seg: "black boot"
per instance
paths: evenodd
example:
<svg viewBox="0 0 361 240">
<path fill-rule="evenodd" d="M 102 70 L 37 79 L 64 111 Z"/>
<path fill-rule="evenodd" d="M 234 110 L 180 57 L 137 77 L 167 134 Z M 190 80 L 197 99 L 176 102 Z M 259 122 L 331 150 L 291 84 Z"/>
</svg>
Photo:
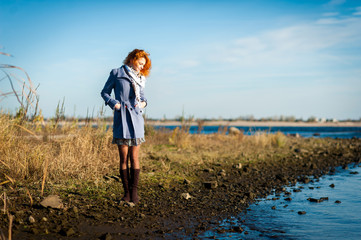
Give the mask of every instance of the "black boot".
<svg viewBox="0 0 361 240">
<path fill-rule="evenodd" d="M 129 176 L 128 169 L 123 169 L 125 170 L 120 170 L 120 174 L 123 186 L 124 191 L 124 195 L 122 199 L 124 201 L 129 202 L 131 199 L 129 187 Z"/>
<path fill-rule="evenodd" d="M 132 169 L 131 167 L 131 201 L 136 204 L 139 202 L 138 194 L 137 191 L 139 180 L 140 169 Z"/>
</svg>

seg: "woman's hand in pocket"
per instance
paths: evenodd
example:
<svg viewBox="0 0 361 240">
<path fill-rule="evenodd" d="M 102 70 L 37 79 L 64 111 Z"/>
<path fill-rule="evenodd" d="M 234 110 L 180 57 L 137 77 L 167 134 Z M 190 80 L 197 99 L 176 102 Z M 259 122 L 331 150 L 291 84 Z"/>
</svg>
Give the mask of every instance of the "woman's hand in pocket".
<svg viewBox="0 0 361 240">
<path fill-rule="evenodd" d="M 118 102 L 114 107 L 115 110 L 120 110 L 121 106 L 120 102 L 119 104 Z"/>
<path fill-rule="evenodd" d="M 140 104 L 140 108 L 145 108 L 147 104 L 146 102 L 142 101 Z"/>
</svg>

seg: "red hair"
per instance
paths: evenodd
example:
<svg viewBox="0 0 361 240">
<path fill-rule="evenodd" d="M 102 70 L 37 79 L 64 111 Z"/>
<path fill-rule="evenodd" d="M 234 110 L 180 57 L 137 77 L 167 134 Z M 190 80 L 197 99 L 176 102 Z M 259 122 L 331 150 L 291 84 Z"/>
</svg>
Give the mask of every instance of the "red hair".
<svg viewBox="0 0 361 240">
<path fill-rule="evenodd" d="M 149 57 L 150 54 L 146 52 L 143 50 L 138 49 L 134 49 L 133 51 L 129 53 L 125 60 L 123 62 L 124 64 L 129 65 L 134 65 L 135 61 L 136 61 L 141 58 L 143 58 L 147 61 L 146 62 L 143 68 L 140 72 L 143 76 L 147 77 L 149 75 L 151 67 L 151 61 Z"/>
</svg>

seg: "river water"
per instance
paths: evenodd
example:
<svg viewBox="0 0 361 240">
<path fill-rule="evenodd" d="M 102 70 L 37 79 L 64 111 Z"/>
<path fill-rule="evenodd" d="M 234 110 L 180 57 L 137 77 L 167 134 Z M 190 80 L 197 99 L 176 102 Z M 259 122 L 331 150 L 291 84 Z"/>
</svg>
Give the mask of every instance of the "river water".
<svg viewBox="0 0 361 240">
<path fill-rule="evenodd" d="M 226 219 L 219 225 L 217 230 L 210 230 L 197 237 L 208 239 L 210 238 L 221 239 L 295 239 L 300 240 L 308 239 L 312 240 L 337 239 L 361 239 L 361 165 L 350 164 L 347 169 L 337 168 L 333 175 L 326 175 L 307 184 L 298 184 L 285 188 L 290 195 L 276 191 L 271 195 L 264 199 L 260 199 L 249 207 L 248 210 L 231 219 Z M 325 198 L 329 199 L 319 202 L 313 202 L 306 200 L 310 198 L 318 199 Z M 241 227 L 244 231 L 235 232 L 230 230 L 236 227 Z M 284 200 L 289 197 L 293 200 L 290 201 Z M 303 215 L 298 213 L 303 211 Z"/>
<path fill-rule="evenodd" d="M 286 135 L 291 134 L 298 134 L 302 137 L 316 137 L 323 138 L 327 137 L 334 138 L 353 138 L 351 137 L 361 138 L 361 127 L 306 127 L 284 126 L 274 126 L 276 127 L 258 126 L 253 127 L 245 126 L 235 126 L 239 129 L 244 132 L 245 135 L 251 135 L 258 132 L 267 132 L 272 133 L 281 132 Z M 216 133 L 222 131 L 228 131 L 229 127 L 209 126 L 205 126 L 201 129 L 198 128 L 198 126 L 190 126 L 189 133 L 194 134 L 199 133 L 203 134 L 207 134 Z M 165 129 L 172 130 L 179 126 L 155 126 L 156 129 Z"/>
</svg>

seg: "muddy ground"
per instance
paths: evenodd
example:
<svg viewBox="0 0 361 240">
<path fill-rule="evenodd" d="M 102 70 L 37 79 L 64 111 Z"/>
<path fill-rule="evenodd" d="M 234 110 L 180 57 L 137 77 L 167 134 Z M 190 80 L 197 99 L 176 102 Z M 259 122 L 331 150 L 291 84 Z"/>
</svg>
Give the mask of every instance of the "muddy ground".
<svg viewBox="0 0 361 240">
<path fill-rule="evenodd" d="M 12 231 L 13 239 L 164 239 L 196 238 L 201 233 L 212 228 L 217 229 L 219 221 L 227 217 L 234 216 L 247 208 L 256 198 L 265 196 L 273 190 L 286 185 L 310 181 L 309 176 L 319 177 L 333 171 L 335 167 L 361 161 L 361 139 L 338 140 L 330 139 L 330 144 L 309 149 L 303 149 L 296 145 L 289 149 L 290 153 L 287 157 L 274 158 L 262 161 L 249 161 L 238 164 L 224 162 L 220 158 L 218 163 L 194 168 L 196 181 L 191 181 L 184 180 L 170 184 L 154 183 L 141 181 L 140 188 L 141 202 L 136 206 L 132 207 L 120 201 L 122 193 L 121 184 L 117 177 L 105 177 L 107 184 L 107 189 L 102 189 L 85 191 L 76 186 L 65 189 L 54 186 L 54 191 L 46 191 L 44 195 L 57 193 L 63 201 L 64 207 L 60 209 L 44 208 L 40 204 L 44 197 L 30 198 L 28 192 L 35 191 L 39 183 L 32 183 L 12 185 L 5 184 L 0 187 L 0 193 L 6 193 L 7 199 L 7 206 L 0 200 L 0 207 L 14 216 Z M 1 211 L 0 216 L 0 227 L 4 236 L 8 236 L 9 216 Z M 181 196 L 186 192 L 191 196 L 188 200 Z M 242 229 L 235 227 L 233 231 L 242 231 Z"/>
</svg>

